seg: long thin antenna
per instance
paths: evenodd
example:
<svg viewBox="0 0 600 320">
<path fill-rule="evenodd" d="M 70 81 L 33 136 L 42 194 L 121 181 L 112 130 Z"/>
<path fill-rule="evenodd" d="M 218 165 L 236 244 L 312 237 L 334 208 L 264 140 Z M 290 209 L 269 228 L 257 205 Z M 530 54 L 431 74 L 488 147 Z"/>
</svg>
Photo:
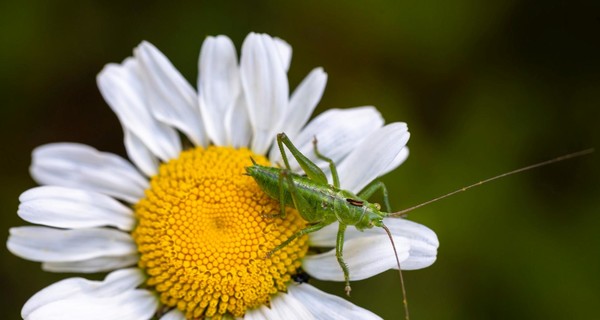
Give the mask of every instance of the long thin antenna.
<svg viewBox="0 0 600 320">
<path fill-rule="evenodd" d="M 568 154 L 549 160 L 534 164 L 518 169 L 508 172 L 489 178 L 468 186 L 462 188 L 441 196 L 412 207 L 399 211 L 391 213 L 389 216 L 395 217 L 402 216 L 408 212 L 453 195 L 494 180 L 498 179 L 521 172 L 547 165 L 562 161 L 573 158 L 578 157 L 589 154 L 594 152 L 594 148 L 591 148 Z"/>
<path fill-rule="evenodd" d="M 391 242 L 394 251 L 399 273 L 403 297 L 403 302 L 405 313 L 405 320 L 409 320 L 409 312 L 408 307 L 407 296 L 404 283 L 403 275 L 401 270 L 400 263 L 397 252 L 395 244 L 391 233 L 387 226 L 383 225 L 382 226 L 383 230 L 384 229 L 388 236 Z"/>
</svg>

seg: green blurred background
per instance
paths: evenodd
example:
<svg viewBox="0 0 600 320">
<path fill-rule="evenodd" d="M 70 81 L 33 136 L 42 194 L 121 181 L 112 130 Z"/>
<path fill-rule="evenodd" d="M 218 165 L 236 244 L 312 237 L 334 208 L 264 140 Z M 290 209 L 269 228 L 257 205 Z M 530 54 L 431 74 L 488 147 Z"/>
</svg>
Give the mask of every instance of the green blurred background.
<svg viewBox="0 0 600 320">
<path fill-rule="evenodd" d="M 24 224 L 16 215 L 19 193 L 35 185 L 28 173 L 31 149 L 41 144 L 59 141 L 74 141 L 89 144 L 101 150 L 124 154 L 121 127 L 96 88 L 95 77 L 105 63 L 122 61 L 141 40 L 148 40 L 162 50 L 191 83 L 196 84 L 198 51 L 206 35 L 227 34 L 239 46 L 249 31 L 265 32 L 286 39 L 295 49 L 289 76 L 292 88 L 314 67 L 322 65 L 329 75 L 329 82 L 317 114 L 328 108 L 376 105 L 388 121 L 406 121 L 412 131 L 410 160 L 384 178 L 393 196 L 393 207 L 400 209 L 501 172 L 583 148 L 599 145 L 600 69 L 600 1 L 477 1 L 473 0 L 393 1 L 248 1 L 244 2 L 198 1 L 192 4 L 161 3 L 154 1 L 28 1 L 5 0 L 0 3 L 0 135 L 2 139 L 0 191 L 1 229 Z M 597 316 L 600 297 L 600 222 L 598 153 L 495 182 L 411 213 L 410 217 L 436 230 L 441 243 L 437 262 L 430 268 L 404 273 L 412 319 L 588 319 Z M 21 260 L 2 248 L 0 274 L 2 319 L 18 319 L 21 306 L 36 291 L 68 275 L 43 273 L 38 263 Z M 399 319 L 403 314 L 397 273 L 391 271 L 354 284 L 352 301 L 388 319 Z M 323 290 L 341 295 L 343 284 L 314 282 Z"/>
</svg>

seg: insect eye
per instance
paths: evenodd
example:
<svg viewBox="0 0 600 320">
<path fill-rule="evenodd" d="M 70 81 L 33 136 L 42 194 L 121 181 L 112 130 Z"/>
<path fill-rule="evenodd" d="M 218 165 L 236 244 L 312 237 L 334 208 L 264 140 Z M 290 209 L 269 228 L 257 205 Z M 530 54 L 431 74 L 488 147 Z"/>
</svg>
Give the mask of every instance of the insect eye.
<svg viewBox="0 0 600 320">
<path fill-rule="evenodd" d="M 377 210 L 380 210 L 381 209 L 381 205 L 379 203 L 375 203 L 374 205 Z"/>
</svg>

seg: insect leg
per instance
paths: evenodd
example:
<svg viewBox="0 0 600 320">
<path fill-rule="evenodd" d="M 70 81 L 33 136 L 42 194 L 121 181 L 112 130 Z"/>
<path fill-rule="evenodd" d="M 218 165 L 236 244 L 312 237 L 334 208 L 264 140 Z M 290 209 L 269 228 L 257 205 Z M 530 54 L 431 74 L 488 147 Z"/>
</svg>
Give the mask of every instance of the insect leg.
<svg viewBox="0 0 600 320">
<path fill-rule="evenodd" d="M 343 258 L 343 247 L 345 232 L 347 225 L 340 223 L 339 226 L 336 241 L 336 257 L 341 268 L 343 272 L 345 281 L 345 291 L 348 296 L 350 296 L 351 288 L 349 280 L 349 271 L 348 266 L 345 262 Z"/>
<path fill-rule="evenodd" d="M 289 164 L 288 159 L 283 146 L 285 144 L 304 171 L 310 179 L 320 184 L 327 184 L 327 179 L 325 175 L 321 169 L 314 163 L 304 155 L 298 150 L 284 133 L 279 133 L 277 136 L 277 141 L 285 166 L 289 170 L 291 170 Z"/>
<path fill-rule="evenodd" d="M 272 254 L 288 245 L 290 243 L 297 238 L 302 236 L 319 230 L 328 225 L 328 223 L 320 222 L 319 223 L 312 225 L 310 225 L 302 229 L 291 236 L 286 240 L 267 253 L 266 257 L 269 258 Z"/>
<path fill-rule="evenodd" d="M 384 208 L 386 212 L 391 212 L 391 207 L 390 205 L 388 192 L 386 187 L 384 183 L 380 181 L 376 180 L 368 185 L 359 192 L 358 196 L 364 199 L 369 199 L 377 190 L 381 190 L 382 194 L 383 194 Z"/>
<path fill-rule="evenodd" d="M 280 212 L 279 216 L 283 219 L 286 215 L 285 207 L 285 191 L 283 183 L 284 183 L 284 176 L 287 175 L 287 169 L 282 169 L 284 170 L 280 171 L 279 178 L 279 196 L 280 208 Z M 294 186 L 293 182 L 290 182 L 288 178 L 289 188 L 294 188 Z"/>
<path fill-rule="evenodd" d="M 289 179 L 285 179 L 286 176 L 289 176 L 287 169 L 281 169 L 279 176 L 279 197 L 280 213 L 265 214 L 261 215 L 266 218 L 280 218 L 284 219 L 286 217 L 285 193 L 284 183 L 288 183 L 290 190 L 295 188 L 293 181 L 289 181 Z M 297 201 L 294 199 L 294 203 Z"/>
<path fill-rule="evenodd" d="M 290 195 L 291 195 L 294 206 L 298 211 L 304 220 L 311 222 L 315 221 L 315 210 L 306 200 L 298 190 L 289 171 L 287 170 L 282 170 L 280 174 L 280 186 L 283 178 L 285 178 L 288 186 Z M 282 201 L 284 194 L 283 192 L 280 192 L 280 202 Z M 283 188 L 280 189 L 283 190 Z"/>
<path fill-rule="evenodd" d="M 338 188 L 340 187 L 339 178 L 337 171 L 336 166 L 332 159 L 329 158 L 321 154 L 318 150 L 317 144 L 318 142 L 316 136 L 315 136 L 313 140 L 314 151 L 317 157 L 318 158 L 329 163 L 329 166 L 332 174 L 333 182 L 334 187 Z"/>
</svg>

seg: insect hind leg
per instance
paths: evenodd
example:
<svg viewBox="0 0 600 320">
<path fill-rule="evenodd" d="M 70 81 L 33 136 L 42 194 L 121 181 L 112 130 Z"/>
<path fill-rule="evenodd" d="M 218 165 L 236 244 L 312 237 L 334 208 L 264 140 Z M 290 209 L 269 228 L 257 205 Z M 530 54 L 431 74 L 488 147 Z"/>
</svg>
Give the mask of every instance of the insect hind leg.
<svg viewBox="0 0 600 320">
<path fill-rule="evenodd" d="M 279 133 L 277 136 L 277 141 L 285 167 L 286 169 L 291 170 L 287 156 L 284 149 L 284 145 L 286 146 L 298 163 L 303 170 L 310 179 L 320 184 L 327 184 L 327 179 L 325 175 L 321 169 L 313 162 L 309 159 L 297 149 L 285 133 Z"/>
</svg>

